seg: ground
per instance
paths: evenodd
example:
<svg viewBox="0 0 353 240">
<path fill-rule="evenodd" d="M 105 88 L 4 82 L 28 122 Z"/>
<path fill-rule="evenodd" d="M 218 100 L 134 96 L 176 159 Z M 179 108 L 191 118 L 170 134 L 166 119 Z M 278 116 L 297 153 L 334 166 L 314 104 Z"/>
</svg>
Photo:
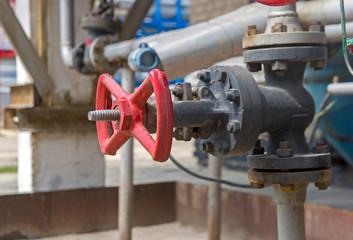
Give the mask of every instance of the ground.
<svg viewBox="0 0 353 240">
<path fill-rule="evenodd" d="M 186 226 L 182 226 L 176 223 L 168 223 L 170 224 L 165 224 L 147 227 L 135 227 L 133 230 L 133 239 L 154 240 L 160 239 L 167 240 L 203 240 L 207 239 L 207 234 L 204 232 L 198 232 L 193 229 Z M 118 230 L 113 230 L 111 231 L 93 233 L 73 235 L 69 235 L 40 239 L 43 240 L 94 240 L 99 239 L 110 240 L 114 240 L 118 239 Z"/>
</svg>

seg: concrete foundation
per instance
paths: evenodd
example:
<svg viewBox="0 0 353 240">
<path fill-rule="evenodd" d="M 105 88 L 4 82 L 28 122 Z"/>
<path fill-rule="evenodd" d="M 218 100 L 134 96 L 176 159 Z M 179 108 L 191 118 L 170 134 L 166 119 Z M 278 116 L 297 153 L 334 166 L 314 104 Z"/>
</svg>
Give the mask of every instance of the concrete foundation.
<svg viewBox="0 0 353 240">
<path fill-rule="evenodd" d="M 104 172 L 104 159 L 99 148 L 96 132 L 26 132 L 22 131 L 19 135 L 18 176 L 18 180 L 19 192 L 51 191 L 56 190 L 80 188 L 100 187 L 104 186 L 104 181 L 105 177 Z"/>
<path fill-rule="evenodd" d="M 96 131 L 78 131 L 79 126 L 75 129 L 66 129 L 59 124 L 64 118 L 52 120 L 53 124 L 48 125 L 57 128 L 45 127 L 39 131 L 35 129 L 19 129 L 18 140 L 18 188 L 19 192 L 51 191 L 56 190 L 81 188 L 98 187 L 104 186 L 104 160 L 99 147 Z M 92 101 L 95 87 L 92 76 L 86 76 L 66 67 L 62 61 L 60 52 L 59 9 L 59 1 L 47 1 L 44 11 L 39 7 L 40 1 L 21 0 L 16 2 L 16 7 L 15 11 L 22 26 L 34 47 L 40 54 L 56 87 L 52 91 L 50 104 L 54 106 L 62 106 L 68 108 L 72 106 L 88 106 L 93 105 Z M 77 42 L 85 39 L 85 32 L 80 27 L 81 17 L 91 9 L 91 1 L 77 0 L 75 4 L 75 29 Z M 33 82 L 18 59 L 17 70 L 17 84 L 29 84 Z M 45 17 L 43 24 L 38 21 L 40 14 Z M 25 105 L 34 108 L 39 106 Z"/>
</svg>

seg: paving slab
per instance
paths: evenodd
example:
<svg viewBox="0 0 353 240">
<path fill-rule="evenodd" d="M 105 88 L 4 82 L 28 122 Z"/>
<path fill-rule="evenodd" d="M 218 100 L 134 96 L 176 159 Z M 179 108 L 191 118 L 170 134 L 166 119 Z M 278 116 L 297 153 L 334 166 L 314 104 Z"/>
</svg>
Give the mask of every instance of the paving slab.
<svg viewBox="0 0 353 240">
<path fill-rule="evenodd" d="M 204 240 L 208 238 L 206 232 L 199 232 L 189 227 L 181 225 L 177 223 L 167 223 L 169 224 L 164 224 L 146 227 L 137 227 L 133 228 L 133 239 L 154 240 Z M 42 238 L 39 240 L 95 240 L 99 239 L 110 240 L 115 240 L 119 239 L 118 230 L 112 230 L 114 231 L 109 231 L 93 233 L 81 234 L 66 235 L 54 237 L 46 238 Z"/>
</svg>

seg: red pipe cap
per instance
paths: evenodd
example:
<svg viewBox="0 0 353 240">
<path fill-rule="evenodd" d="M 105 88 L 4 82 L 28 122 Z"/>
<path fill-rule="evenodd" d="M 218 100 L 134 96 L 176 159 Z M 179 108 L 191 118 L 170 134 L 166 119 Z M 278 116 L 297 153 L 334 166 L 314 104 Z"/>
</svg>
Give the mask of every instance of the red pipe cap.
<svg viewBox="0 0 353 240">
<path fill-rule="evenodd" d="M 294 3 L 300 0 L 255 0 L 258 2 L 266 5 L 273 6 L 282 6 Z"/>
</svg>

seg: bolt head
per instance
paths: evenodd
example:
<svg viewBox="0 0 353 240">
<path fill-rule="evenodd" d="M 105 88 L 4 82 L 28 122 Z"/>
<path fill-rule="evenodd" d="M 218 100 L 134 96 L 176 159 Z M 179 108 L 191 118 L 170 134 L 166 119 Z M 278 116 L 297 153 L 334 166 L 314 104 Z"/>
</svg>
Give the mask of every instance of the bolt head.
<svg viewBox="0 0 353 240">
<path fill-rule="evenodd" d="M 260 34 L 260 30 L 257 29 L 256 25 L 250 25 L 249 24 L 248 29 L 249 30 L 245 31 L 244 35 L 247 36 L 251 36 L 255 35 Z"/>
<path fill-rule="evenodd" d="M 206 140 L 202 140 L 204 141 L 201 141 L 201 147 L 202 151 L 206 152 L 207 153 L 213 152 L 213 146 L 212 142 Z"/>
<path fill-rule="evenodd" d="M 264 147 L 254 147 L 252 150 L 252 154 L 255 155 L 257 155 L 264 154 L 265 150 L 264 151 Z"/>
<path fill-rule="evenodd" d="M 176 84 L 174 88 L 172 90 L 172 94 L 177 97 L 180 98 L 183 96 L 183 89 L 181 85 L 177 84 Z"/>
<path fill-rule="evenodd" d="M 331 184 L 331 182 L 329 181 L 327 182 L 317 182 L 315 183 L 315 187 L 316 187 L 320 190 L 326 190 Z"/>
<path fill-rule="evenodd" d="M 239 121 L 235 120 L 232 120 L 228 122 L 227 125 L 227 131 L 231 132 L 232 133 L 237 133 L 239 132 L 241 127 Z"/>
<path fill-rule="evenodd" d="M 250 184 L 252 188 L 258 188 L 256 189 L 263 188 L 266 186 L 264 184 L 260 183 L 255 183 L 251 182 Z"/>
<path fill-rule="evenodd" d="M 183 140 L 183 135 L 182 128 L 177 128 L 173 133 L 173 137 L 177 140 Z"/>
<path fill-rule="evenodd" d="M 271 26 L 271 31 L 272 33 L 281 32 L 287 32 L 287 25 L 286 25 L 282 23 L 275 23 L 275 25 Z"/>
<path fill-rule="evenodd" d="M 310 66 L 316 71 L 322 70 L 326 65 L 326 61 L 325 60 L 321 60 L 319 61 L 314 61 L 310 62 Z"/>
<path fill-rule="evenodd" d="M 215 73 L 215 80 L 217 81 L 224 82 L 227 78 L 227 72 L 219 70 L 216 70 Z"/>
<path fill-rule="evenodd" d="M 282 192 L 290 192 L 295 190 L 295 185 L 293 184 L 279 184 L 279 191 Z"/>
<path fill-rule="evenodd" d="M 209 83 L 211 80 L 211 72 L 208 70 L 202 70 L 197 73 L 197 78 L 202 81 L 206 83 Z"/>
<path fill-rule="evenodd" d="M 229 89 L 226 93 L 226 99 L 233 102 L 238 102 L 240 99 L 240 92 L 236 89 Z"/>
<path fill-rule="evenodd" d="M 257 72 L 262 70 L 262 66 L 261 63 L 248 63 L 246 64 L 248 71 L 253 72 Z"/>
<path fill-rule="evenodd" d="M 276 61 L 272 63 L 272 70 L 275 71 L 284 71 L 288 70 L 287 62 L 285 61 Z"/>
<path fill-rule="evenodd" d="M 329 146 L 327 145 L 323 142 L 317 142 L 313 149 L 314 154 L 315 153 L 329 153 Z"/>
<path fill-rule="evenodd" d="M 229 150 L 229 143 L 226 141 L 222 141 L 216 144 L 216 150 L 221 153 L 227 153 Z"/>
<path fill-rule="evenodd" d="M 290 146 L 288 141 L 282 141 L 279 143 L 279 147 L 276 151 L 277 158 L 278 157 L 289 157 L 293 156 L 293 150 Z"/>
<path fill-rule="evenodd" d="M 279 148 L 282 149 L 286 149 L 290 147 L 289 142 L 287 141 L 281 141 L 279 144 Z"/>
<path fill-rule="evenodd" d="M 312 32 L 325 32 L 325 26 L 323 25 L 312 25 L 309 27 L 309 31 Z"/>
</svg>

